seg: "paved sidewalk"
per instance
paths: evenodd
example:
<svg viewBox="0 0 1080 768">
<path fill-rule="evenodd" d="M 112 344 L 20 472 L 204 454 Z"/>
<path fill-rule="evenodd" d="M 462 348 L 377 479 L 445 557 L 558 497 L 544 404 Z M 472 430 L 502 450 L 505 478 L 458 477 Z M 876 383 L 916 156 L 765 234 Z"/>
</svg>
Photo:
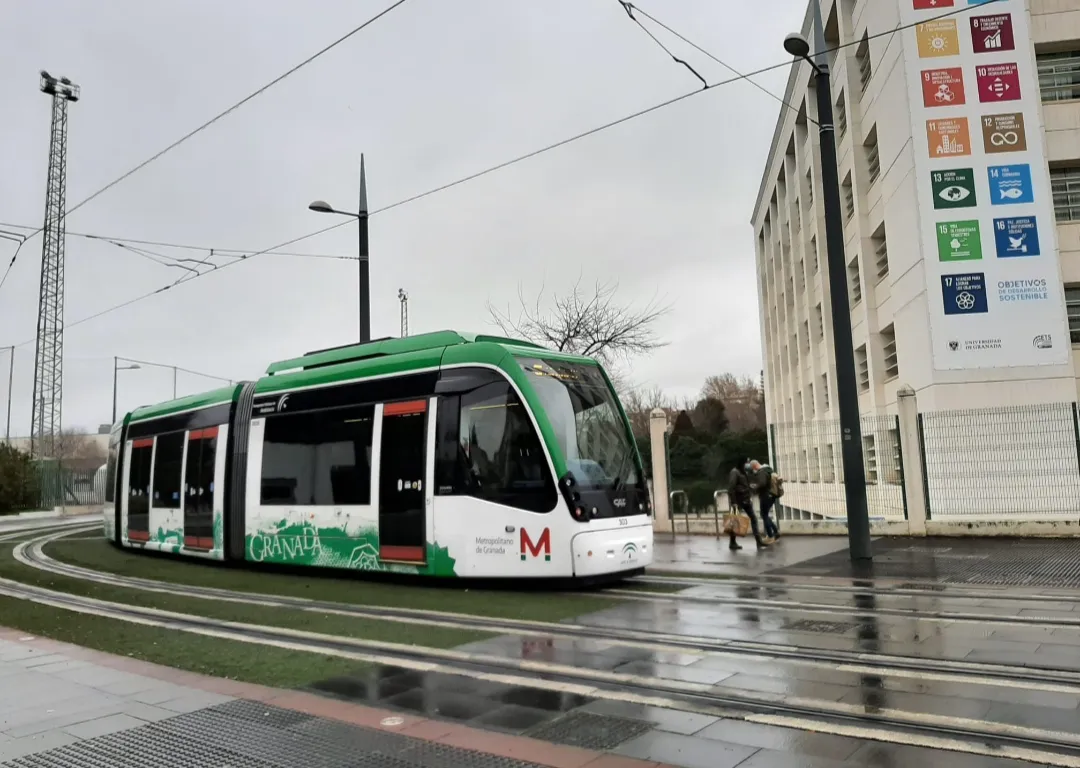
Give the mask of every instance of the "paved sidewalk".
<svg viewBox="0 0 1080 768">
<path fill-rule="evenodd" d="M 879 582 L 912 582 L 941 585 L 984 585 L 1043 591 L 1080 589 L 1080 538 L 944 537 L 878 537 L 872 540 L 873 563 L 857 566 L 849 560 L 847 536 L 787 535 L 765 550 L 757 550 L 751 539 L 743 541 L 744 550 L 731 552 L 727 539 L 710 536 L 657 534 L 654 546 L 654 570 L 784 578 L 800 581 L 820 581 L 870 579 Z"/>
<path fill-rule="evenodd" d="M 0 765 L 21 768 L 43 768 L 60 764 L 122 768 L 126 765 L 184 766 L 209 765 L 237 768 L 278 768 L 314 764 L 325 766 L 364 765 L 391 768 L 458 766 L 509 768 L 663 768 L 658 763 L 596 752 L 323 698 L 319 696 L 208 677 L 39 638 L 0 628 Z"/>
</svg>

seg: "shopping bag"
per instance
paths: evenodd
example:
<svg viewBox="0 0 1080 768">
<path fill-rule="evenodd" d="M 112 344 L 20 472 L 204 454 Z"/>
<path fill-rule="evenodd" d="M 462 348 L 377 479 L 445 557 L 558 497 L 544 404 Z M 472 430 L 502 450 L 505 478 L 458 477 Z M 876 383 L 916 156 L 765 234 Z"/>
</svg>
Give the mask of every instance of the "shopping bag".
<svg viewBox="0 0 1080 768">
<path fill-rule="evenodd" d="M 746 536 L 749 532 L 751 527 L 749 518 L 744 514 L 736 512 L 730 512 L 724 516 L 723 531 L 726 534 L 733 534 L 739 537 Z"/>
</svg>

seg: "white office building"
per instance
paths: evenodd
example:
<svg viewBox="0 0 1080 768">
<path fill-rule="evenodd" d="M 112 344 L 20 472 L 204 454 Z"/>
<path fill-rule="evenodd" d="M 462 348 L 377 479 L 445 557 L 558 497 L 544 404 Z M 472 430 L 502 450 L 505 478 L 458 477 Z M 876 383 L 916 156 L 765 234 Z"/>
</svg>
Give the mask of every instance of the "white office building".
<svg viewBox="0 0 1080 768">
<path fill-rule="evenodd" d="M 1080 520 L 1080 429 L 1076 415 L 1080 344 L 1080 3 L 1072 0 L 811 0 L 820 2 L 830 66 L 851 321 L 871 515 L 902 520 L 912 487 L 900 476 L 921 471 L 930 518 Z M 787 480 L 794 516 L 813 519 L 843 516 L 832 330 L 813 69 L 804 61 L 792 67 L 780 115 L 753 213 L 767 408 L 775 461 Z M 900 387 L 914 389 L 924 467 L 902 465 L 897 403 Z M 813 42 L 811 4 L 801 32 Z M 1041 491 L 1042 476 L 1054 476 L 1053 494 Z M 935 470 L 945 463 L 953 468 L 951 477 Z"/>
</svg>

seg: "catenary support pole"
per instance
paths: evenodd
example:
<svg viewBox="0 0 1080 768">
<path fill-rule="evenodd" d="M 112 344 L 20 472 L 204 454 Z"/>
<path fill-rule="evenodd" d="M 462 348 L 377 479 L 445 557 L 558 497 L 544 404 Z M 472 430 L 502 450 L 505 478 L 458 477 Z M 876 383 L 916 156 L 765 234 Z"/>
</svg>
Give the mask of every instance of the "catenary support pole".
<svg viewBox="0 0 1080 768">
<path fill-rule="evenodd" d="M 840 189 L 837 166 L 829 69 L 819 3 L 813 0 L 815 10 L 814 27 L 814 42 L 816 73 L 815 85 L 818 112 L 823 200 L 824 205 L 828 272 L 836 374 L 836 388 L 842 443 L 842 457 L 850 555 L 851 560 L 868 560 L 872 557 L 856 374 L 852 337 Z"/>
</svg>

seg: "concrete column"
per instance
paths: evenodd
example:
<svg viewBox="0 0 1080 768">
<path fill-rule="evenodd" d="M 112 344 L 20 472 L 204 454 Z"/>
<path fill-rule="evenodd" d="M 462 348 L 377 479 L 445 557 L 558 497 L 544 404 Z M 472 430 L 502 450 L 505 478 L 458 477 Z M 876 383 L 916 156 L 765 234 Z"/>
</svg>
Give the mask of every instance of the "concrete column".
<svg viewBox="0 0 1080 768">
<path fill-rule="evenodd" d="M 667 476 L 667 459 L 664 436 L 667 430 L 667 415 L 662 409 L 658 408 L 652 411 L 650 415 L 650 438 L 653 476 L 652 481 L 654 525 L 654 530 L 668 530 L 670 526 L 669 499 L 669 492 Z"/>
<path fill-rule="evenodd" d="M 897 390 L 897 401 L 901 447 L 901 459 L 904 476 L 904 489 L 907 503 L 909 534 L 919 536 L 925 536 L 927 515 L 925 488 L 922 467 L 922 447 L 919 436 L 917 415 L 918 411 L 916 393 L 910 386 L 904 385 Z"/>
</svg>

